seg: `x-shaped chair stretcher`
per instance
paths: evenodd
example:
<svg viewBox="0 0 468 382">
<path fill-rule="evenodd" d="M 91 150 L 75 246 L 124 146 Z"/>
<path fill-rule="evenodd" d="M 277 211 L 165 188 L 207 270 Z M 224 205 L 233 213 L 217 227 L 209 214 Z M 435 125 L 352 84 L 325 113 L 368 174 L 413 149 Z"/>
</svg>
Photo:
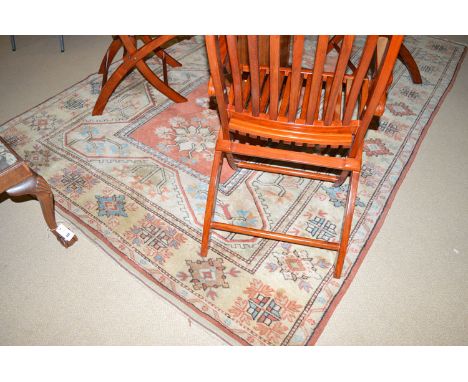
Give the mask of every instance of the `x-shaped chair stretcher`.
<svg viewBox="0 0 468 382">
<path fill-rule="evenodd" d="M 102 86 L 101 91 L 93 110 L 92 115 L 101 115 L 110 97 L 126 75 L 136 68 L 148 82 L 152 85 L 159 91 L 175 102 L 180 103 L 188 100 L 168 85 L 167 64 L 173 67 L 179 67 L 183 65 L 162 49 L 163 45 L 175 37 L 174 35 L 168 36 L 162 36 L 155 38 L 146 35 L 139 38 L 146 44 L 138 49 L 136 37 L 125 35 L 114 36 L 114 37 L 100 65 L 99 73 L 103 75 Z M 145 61 L 147 55 L 153 53 L 162 60 L 163 68 L 163 80 L 160 79 L 151 69 Z M 108 77 L 108 71 L 117 53 L 122 47 L 124 48 L 122 64 Z"/>
</svg>

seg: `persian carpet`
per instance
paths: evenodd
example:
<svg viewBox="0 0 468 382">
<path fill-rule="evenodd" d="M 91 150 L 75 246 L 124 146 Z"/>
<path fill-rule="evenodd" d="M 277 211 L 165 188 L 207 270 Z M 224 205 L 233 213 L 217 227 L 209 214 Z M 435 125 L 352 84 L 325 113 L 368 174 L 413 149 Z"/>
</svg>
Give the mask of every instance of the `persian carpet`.
<svg viewBox="0 0 468 382">
<path fill-rule="evenodd" d="M 208 70 L 203 37 L 194 37 L 172 46 L 169 50 L 184 66 L 170 71 L 169 84 L 189 99 L 188 103 L 174 104 L 154 89 L 137 73 L 130 74 L 112 96 L 102 116 L 92 117 L 91 112 L 100 89 L 101 76 L 95 74 L 1 126 L 0 133 L 52 186 L 59 211 L 129 271 L 141 279 L 151 288 L 209 330 L 230 344 L 273 345 L 303 345 L 315 342 L 360 265 L 377 231 L 431 121 L 453 81 L 464 56 L 465 46 L 432 37 L 406 37 L 406 43 L 419 65 L 423 78 L 423 85 L 413 84 L 405 67 L 400 62 L 396 66 L 385 113 L 377 130 L 369 130 L 365 143 L 363 167 L 349 248 L 341 280 L 332 277 L 336 253 L 224 232 L 213 231 L 209 256 L 203 260 L 199 255 L 204 208 L 215 139 L 219 125 L 216 111 L 210 110 L 207 95 Z M 245 170 L 235 171 L 224 167 L 215 218 L 220 221 L 332 241 L 339 237 L 347 184 L 336 188 L 324 182 Z M 156 72 L 161 72 L 161 64 L 152 64 Z"/>
</svg>

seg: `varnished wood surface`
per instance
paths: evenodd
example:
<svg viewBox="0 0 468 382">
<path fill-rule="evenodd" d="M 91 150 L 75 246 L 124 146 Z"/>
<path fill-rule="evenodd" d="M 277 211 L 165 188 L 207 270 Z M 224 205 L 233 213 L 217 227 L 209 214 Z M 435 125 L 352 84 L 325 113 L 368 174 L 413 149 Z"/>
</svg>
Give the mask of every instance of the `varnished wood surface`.
<svg viewBox="0 0 468 382">
<path fill-rule="evenodd" d="M 258 59 L 259 65 L 269 65 L 270 52 L 269 47 L 269 36 L 265 35 L 258 36 L 254 36 L 258 38 Z M 238 47 L 239 57 L 240 63 L 249 65 L 249 50 L 248 37 L 254 37 L 252 36 L 240 35 L 242 36 L 238 36 Z M 280 66 L 287 66 L 289 58 L 289 51 L 291 40 L 291 36 L 287 35 L 282 35 L 284 36 L 280 36 Z"/>
<path fill-rule="evenodd" d="M 285 66 L 281 60 L 281 36 L 268 36 L 269 55 L 268 62 L 262 61 L 260 51 L 260 39 L 255 36 L 229 36 L 221 38 L 217 36 L 205 36 L 211 74 L 210 91 L 216 95 L 221 126 L 216 146 L 207 199 L 207 204 L 202 237 L 201 256 L 208 256 L 210 229 L 218 229 L 241 234 L 334 250 L 338 252 L 334 274 L 335 278 L 340 278 L 347 249 L 362 162 L 362 156 L 364 137 L 379 104 L 385 94 L 403 40 L 403 36 L 388 36 L 383 54 L 379 54 L 378 69 L 372 68 L 373 58 L 377 51 L 378 36 L 369 36 L 366 41 L 360 61 L 351 74 L 346 74 L 354 41 L 354 35 L 330 39 L 326 36 L 318 36 L 313 70 L 308 70 L 301 67 L 304 45 L 304 36 L 294 36 L 292 40 L 292 66 Z M 331 182 L 338 186 L 348 178 L 350 183 L 345 210 L 340 241 L 335 243 L 323 242 L 318 240 L 212 221 L 216 204 L 216 195 L 223 158 L 234 155 L 314 166 L 320 168 L 319 172 L 248 161 L 235 161 L 234 166 L 260 171 L 267 171 Z M 324 72 L 324 65 L 330 46 L 340 52 L 333 72 Z M 247 46 L 247 58 L 239 54 L 239 44 L 243 40 Z M 332 172 L 338 170 L 338 174 L 326 174 L 327 169 Z"/>
<path fill-rule="evenodd" d="M 32 196 L 38 200 L 40 204 L 43 216 L 50 230 L 61 244 L 65 247 L 73 245 L 77 240 L 76 234 L 72 239 L 67 241 L 56 231 L 57 225 L 55 217 L 54 200 L 52 191 L 45 179 L 31 170 L 26 162 L 0 137 L 0 140 L 17 159 L 17 163 L 1 172 L 0 173 L 0 193 L 6 192 L 11 197 L 15 197 L 27 195 Z M 4 228 L 13 228 L 6 225 Z"/>
<path fill-rule="evenodd" d="M 111 96 L 120 83 L 132 70 L 137 69 L 149 83 L 166 96 L 175 102 L 185 102 L 188 100 L 168 85 L 168 80 L 167 65 L 174 67 L 180 67 L 181 63 L 168 54 L 161 46 L 177 37 L 173 35 L 169 36 L 161 36 L 154 38 L 147 35 L 142 36 L 138 36 L 144 44 L 139 49 L 137 46 L 137 40 L 136 36 L 122 35 L 113 36 L 113 40 L 102 60 L 99 71 L 103 76 L 101 91 L 93 109 L 92 115 L 101 115 Z M 161 59 L 163 67 L 163 81 L 153 72 L 145 61 L 151 53 Z M 116 55 L 121 48 L 123 48 L 123 62 L 108 79 L 108 71 Z"/>
</svg>

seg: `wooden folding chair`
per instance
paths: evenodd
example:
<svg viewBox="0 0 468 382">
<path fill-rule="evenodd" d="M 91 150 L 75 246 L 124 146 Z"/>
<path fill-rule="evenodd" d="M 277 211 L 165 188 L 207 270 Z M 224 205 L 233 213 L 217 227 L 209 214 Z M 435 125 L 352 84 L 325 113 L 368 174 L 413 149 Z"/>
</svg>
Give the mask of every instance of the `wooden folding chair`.
<svg viewBox="0 0 468 382">
<path fill-rule="evenodd" d="M 401 35 L 390 37 L 377 74 L 370 82 L 369 72 L 379 36 L 367 36 L 359 63 L 353 74 L 346 74 L 347 66 L 355 36 L 344 36 L 336 66 L 332 72 L 325 72 L 324 68 L 329 40 L 328 36 L 318 36 L 313 70 L 303 69 L 301 65 L 304 47 L 304 36 L 293 36 L 292 67 L 279 67 L 280 36 L 270 36 L 270 66 L 258 65 L 258 36 L 248 36 L 249 65 L 239 65 L 236 36 L 205 36 L 213 87 L 216 97 L 221 125 L 216 145 L 208 192 L 200 256 L 207 256 L 210 230 L 215 229 L 337 251 L 338 255 L 333 276 L 340 279 L 347 249 L 361 168 L 364 139 L 367 129 L 390 78 L 403 39 Z M 239 226 L 213 221 L 216 197 L 222 164 L 225 156 L 232 168 L 243 168 L 315 179 L 340 185 L 350 176 L 350 180 L 340 242 L 332 242 Z M 232 155 L 239 155 L 312 166 L 320 172 L 235 159 Z M 227 62 L 230 68 L 229 76 L 225 75 Z M 254 140 L 248 141 L 247 136 Z"/>
<path fill-rule="evenodd" d="M 54 198 L 50 187 L 44 178 L 34 172 L 22 158 L 0 137 L 0 194 L 4 192 L 10 196 L 16 197 L 28 195 L 35 197 L 39 201 L 44 218 L 50 230 L 63 246 L 67 248 L 72 245 L 77 241 L 77 237 L 72 234 L 64 227 L 60 227 L 64 230 L 59 229 L 56 222 L 54 208 Z"/>
<path fill-rule="evenodd" d="M 175 35 L 169 36 L 161 36 L 154 38 L 147 35 L 137 36 L 143 41 L 144 45 L 138 49 L 137 44 L 137 37 L 127 35 L 113 36 L 113 40 L 104 56 L 100 66 L 99 73 L 103 75 L 102 86 L 100 94 L 92 112 L 92 116 L 101 115 L 110 97 L 126 75 L 136 68 L 143 76 L 148 81 L 159 91 L 175 102 L 180 103 L 188 100 L 168 85 L 167 65 L 174 67 L 179 67 L 183 65 L 167 53 L 162 47 L 164 44 L 176 37 Z M 162 60 L 163 70 L 163 80 L 160 79 L 151 69 L 145 61 L 152 52 Z M 121 48 L 123 48 L 123 62 L 108 79 L 108 71 L 116 55 Z"/>
</svg>

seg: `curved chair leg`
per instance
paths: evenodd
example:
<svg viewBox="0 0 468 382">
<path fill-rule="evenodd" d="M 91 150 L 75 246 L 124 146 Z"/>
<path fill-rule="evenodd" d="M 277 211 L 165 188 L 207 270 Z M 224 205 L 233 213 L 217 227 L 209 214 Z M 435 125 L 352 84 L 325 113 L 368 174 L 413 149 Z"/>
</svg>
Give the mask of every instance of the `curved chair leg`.
<svg viewBox="0 0 468 382">
<path fill-rule="evenodd" d="M 106 82 L 102 88 L 94 107 L 92 112 L 92 116 L 101 115 L 110 97 L 113 93 L 116 88 L 120 83 L 128 72 L 128 70 L 124 63 L 116 69 L 116 70 Z"/>
<path fill-rule="evenodd" d="M 204 221 L 201 247 L 201 251 L 200 255 L 203 257 L 206 257 L 208 252 L 209 240 L 211 224 L 215 210 L 216 204 L 216 200 L 218 188 L 221 172 L 223 160 L 223 152 L 219 151 L 215 151 L 211 173 L 209 187 L 208 189 L 206 207 Z"/>
<path fill-rule="evenodd" d="M 150 68 L 144 61 L 140 61 L 135 64 L 138 70 L 145 78 L 149 82 L 159 91 L 172 100 L 177 103 L 187 102 L 187 99 L 181 95 L 158 78 Z"/>
<path fill-rule="evenodd" d="M 400 49 L 399 55 L 399 59 L 401 60 L 408 70 L 412 79 L 413 83 L 418 84 L 422 84 L 422 78 L 418 67 L 414 59 L 414 58 L 410 52 L 403 43 Z"/>
<path fill-rule="evenodd" d="M 111 65 L 113 60 L 118 52 L 122 46 L 120 39 L 116 38 L 114 38 L 102 60 L 101 63 L 98 73 L 103 75 L 103 81 L 102 86 L 105 86 L 104 85 L 107 80 L 107 78 L 108 70 Z"/>
<path fill-rule="evenodd" d="M 129 72 L 136 67 L 146 80 L 149 82 L 159 91 L 175 102 L 186 102 L 187 99 L 160 80 L 144 61 L 144 59 L 137 59 L 136 57 L 139 51 L 136 47 L 136 41 L 133 37 L 125 36 L 121 36 L 119 37 L 124 49 L 124 59 L 122 64 L 116 69 L 107 82 L 103 86 L 93 109 L 92 116 L 101 115 L 110 97 L 116 88 Z M 139 48 L 144 49 L 145 47 Z"/>
<path fill-rule="evenodd" d="M 154 52 L 159 58 L 163 59 L 163 55 L 165 58 L 168 64 L 173 67 L 180 67 L 183 65 L 182 64 L 162 49 L 155 49 Z M 140 36 L 141 40 L 145 43 L 151 42 L 152 38 L 148 35 L 143 35 L 145 36 Z"/>
<path fill-rule="evenodd" d="M 71 241 L 67 241 L 56 232 L 57 226 L 54 209 L 54 203 L 53 194 L 48 184 L 44 178 L 34 173 L 33 175 L 20 183 L 10 188 L 6 191 L 9 196 L 17 196 L 30 195 L 35 197 L 39 201 L 45 221 L 51 231 L 61 243 L 63 246 L 68 247 L 72 245 L 76 240 L 76 235 Z"/>
<path fill-rule="evenodd" d="M 138 61 L 133 61 L 132 66 L 127 69 L 130 70 L 135 66 L 145 79 L 159 91 L 175 102 L 179 103 L 183 102 L 187 102 L 187 99 L 181 95 L 158 78 L 154 72 L 150 68 L 143 59 Z M 128 60 L 133 60 L 133 58 L 138 52 L 134 41 L 130 37 L 126 36 L 121 36 L 122 43 L 124 47 L 127 51 L 129 55 Z"/>
<path fill-rule="evenodd" d="M 352 223 L 359 180 L 359 172 L 352 172 L 350 182 L 346 205 L 345 210 L 345 216 L 343 222 L 341 238 L 340 242 L 340 246 L 336 263 L 335 267 L 334 278 L 340 278 L 341 276 L 342 270 L 347 250 Z"/>
</svg>

